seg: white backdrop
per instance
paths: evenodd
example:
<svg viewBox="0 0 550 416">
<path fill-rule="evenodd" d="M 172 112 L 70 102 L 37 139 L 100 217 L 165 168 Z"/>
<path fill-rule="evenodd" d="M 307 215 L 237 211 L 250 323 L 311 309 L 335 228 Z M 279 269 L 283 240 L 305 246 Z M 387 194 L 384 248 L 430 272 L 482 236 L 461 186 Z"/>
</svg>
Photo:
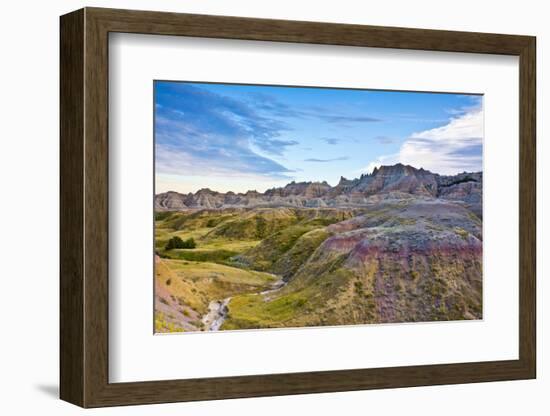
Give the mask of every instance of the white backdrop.
<svg viewBox="0 0 550 416">
<path fill-rule="evenodd" d="M 506 56 L 345 47 L 117 34 L 112 34 L 110 42 L 110 148 L 109 233 L 110 267 L 109 282 L 110 380 L 116 382 L 311 371 L 514 359 L 518 359 L 518 275 L 509 271 L 518 269 L 519 173 L 518 136 L 518 58 Z M 153 231 L 152 227 L 153 129 L 153 79 L 241 82 L 259 84 L 298 85 L 479 93 L 484 94 L 484 174 L 483 321 L 472 321 L 356 326 L 185 334 L 153 337 Z M 502 183 L 516 192 L 502 193 Z M 508 238 L 502 238 L 501 231 L 505 224 Z M 198 359 L 173 360 L 181 355 Z"/>
<path fill-rule="evenodd" d="M 520 3 L 463 1 L 450 7 L 443 2 L 432 1 L 409 2 L 405 0 L 369 4 L 352 0 L 299 2 L 287 0 L 257 2 L 242 0 L 222 2 L 213 0 L 165 1 L 160 0 L 82 1 L 54 0 L 50 2 L 26 1 L 6 3 L 0 16 L 2 36 L 2 94 L 1 107 L 3 134 L 0 169 L 4 199 L 0 221 L 3 266 L 1 284 L 2 301 L 0 305 L 4 332 L 0 349 L 1 386 L 3 399 L 0 408 L 6 414 L 46 413 L 60 415 L 81 413 L 80 409 L 56 400 L 58 380 L 58 29 L 58 15 L 86 5 L 309 20 L 525 34 L 538 35 L 538 105 L 539 219 L 538 236 L 539 282 L 539 380 L 361 392 L 136 407 L 88 411 L 87 414 L 175 414 L 210 415 L 257 414 L 270 415 L 312 413 L 319 415 L 354 414 L 374 413 L 419 415 L 516 414 L 547 415 L 550 365 L 544 354 L 549 332 L 542 329 L 548 315 L 544 305 L 550 298 L 544 279 L 549 264 L 542 250 L 550 241 L 550 226 L 539 214 L 550 209 L 547 192 L 543 193 L 543 183 L 550 183 L 550 170 L 542 165 L 550 163 L 550 146 L 543 141 L 545 104 L 550 98 L 550 86 L 547 80 L 550 33 L 543 2 L 527 0 Z"/>
</svg>

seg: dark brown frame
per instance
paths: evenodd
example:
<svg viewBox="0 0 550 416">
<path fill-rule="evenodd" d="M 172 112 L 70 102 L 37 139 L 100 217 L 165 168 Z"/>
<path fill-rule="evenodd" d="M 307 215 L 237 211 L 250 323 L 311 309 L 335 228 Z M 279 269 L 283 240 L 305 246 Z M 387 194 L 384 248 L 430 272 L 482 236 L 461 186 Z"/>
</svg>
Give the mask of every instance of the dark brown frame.
<svg viewBox="0 0 550 416">
<path fill-rule="evenodd" d="M 536 89 L 536 38 L 528 36 L 443 31 L 230 17 L 92 8 L 85 8 L 63 16 L 60 21 L 61 37 L 60 63 L 61 67 L 60 120 L 61 138 L 60 293 L 60 395 L 62 399 L 83 407 L 92 407 L 327 392 L 536 378 L 536 268 L 536 171 L 535 167 Z M 108 34 L 116 32 L 356 46 L 511 55 L 519 56 L 520 74 L 520 123 L 518 148 L 520 155 L 520 194 L 519 340 L 519 359 L 515 360 L 281 374 L 126 383 L 109 383 L 108 376 L 108 64 Z"/>
</svg>

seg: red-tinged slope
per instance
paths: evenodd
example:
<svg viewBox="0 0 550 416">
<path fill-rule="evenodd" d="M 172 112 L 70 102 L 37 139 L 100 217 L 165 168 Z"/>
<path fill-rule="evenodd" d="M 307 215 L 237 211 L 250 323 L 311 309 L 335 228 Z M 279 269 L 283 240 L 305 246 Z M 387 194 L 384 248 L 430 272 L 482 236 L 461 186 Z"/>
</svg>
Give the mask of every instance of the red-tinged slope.
<svg viewBox="0 0 550 416">
<path fill-rule="evenodd" d="M 288 280 L 288 284 L 281 290 L 267 298 L 253 297 L 237 299 L 229 304 L 230 318 L 227 324 L 227 328 L 280 327 L 380 323 L 419 322 L 476 319 L 482 319 L 482 240 L 481 220 L 461 204 L 425 197 L 379 200 L 366 208 L 366 213 L 324 228 L 325 238 Z"/>
</svg>

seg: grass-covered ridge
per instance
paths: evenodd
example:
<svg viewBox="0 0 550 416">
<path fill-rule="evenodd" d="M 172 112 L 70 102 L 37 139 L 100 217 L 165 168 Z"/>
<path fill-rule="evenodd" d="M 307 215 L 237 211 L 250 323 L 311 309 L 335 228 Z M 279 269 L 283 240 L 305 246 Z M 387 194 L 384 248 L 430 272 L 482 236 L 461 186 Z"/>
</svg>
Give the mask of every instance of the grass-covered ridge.
<svg viewBox="0 0 550 416">
<path fill-rule="evenodd" d="M 156 275 L 155 280 L 155 326 L 157 332 L 210 330 L 214 321 L 221 323 L 221 330 L 394 322 L 477 319 L 482 317 L 481 270 L 481 219 L 461 203 L 396 194 L 374 199 L 360 209 L 326 208 L 245 208 L 190 210 L 178 212 L 162 211 L 155 214 Z M 176 237 L 184 241 L 193 240 L 193 248 L 166 248 L 168 242 Z"/>
</svg>

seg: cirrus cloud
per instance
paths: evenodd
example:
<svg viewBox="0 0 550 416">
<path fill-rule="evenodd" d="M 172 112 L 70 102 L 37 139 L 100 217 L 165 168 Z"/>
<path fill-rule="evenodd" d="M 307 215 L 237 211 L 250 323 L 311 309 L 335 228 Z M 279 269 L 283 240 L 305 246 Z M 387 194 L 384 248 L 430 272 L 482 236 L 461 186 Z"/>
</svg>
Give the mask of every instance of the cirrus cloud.
<svg viewBox="0 0 550 416">
<path fill-rule="evenodd" d="M 327 163 L 337 161 L 342 161 L 349 160 L 349 157 L 345 156 L 343 156 L 341 157 L 332 158 L 328 159 L 310 158 L 303 160 L 306 162 L 325 163 Z"/>
<path fill-rule="evenodd" d="M 184 175 L 207 175 L 222 176 L 239 174 L 275 178 L 289 178 L 288 174 L 293 171 L 265 155 L 282 155 L 288 147 L 297 145 L 298 141 L 285 139 L 281 136 L 290 129 L 285 123 L 279 120 L 261 115 L 246 103 L 184 83 L 158 82 L 155 85 L 155 155 L 156 169 L 159 174 Z"/>
<path fill-rule="evenodd" d="M 362 171 L 371 172 L 376 166 L 401 163 L 423 168 L 439 174 L 454 174 L 464 171 L 482 171 L 482 153 L 484 130 L 483 108 L 479 106 L 452 118 L 447 124 L 440 127 L 414 133 L 403 143 L 397 153 L 380 156 Z"/>
</svg>

